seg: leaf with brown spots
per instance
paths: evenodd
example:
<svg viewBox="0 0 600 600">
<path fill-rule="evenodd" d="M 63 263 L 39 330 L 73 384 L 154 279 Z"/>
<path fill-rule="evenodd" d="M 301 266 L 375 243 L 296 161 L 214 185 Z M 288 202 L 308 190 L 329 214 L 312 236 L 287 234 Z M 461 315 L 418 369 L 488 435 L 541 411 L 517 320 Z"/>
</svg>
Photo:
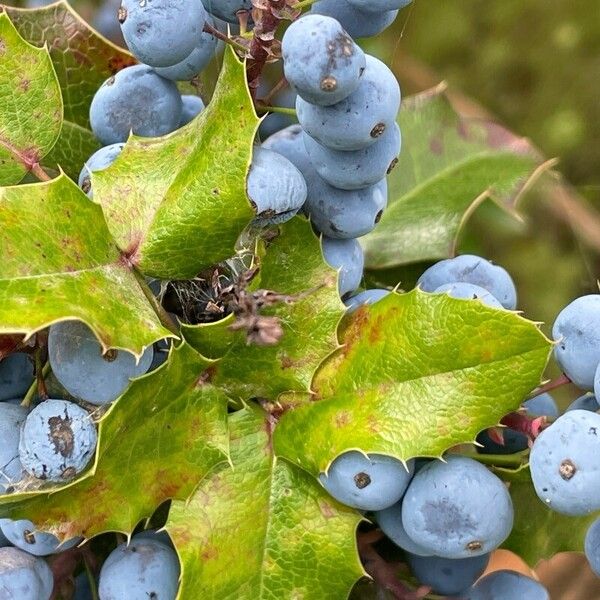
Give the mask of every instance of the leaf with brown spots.
<svg viewBox="0 0 600 600">
<path fill-rule="evenodd" d="M 248 343 L 246 331 L 231 331 L 234 320 L 231 316 L 210 325 L 184 326 L 183 332 L 188 342 L 205 355 L 221 358 L 216 369 L 214 383 L 226 391 L 232 398 L 245 400 L 256 396 L 274 400 L 285 391 L 309 392 L 311 379 L 319 364 L 338 347 L 336 329 L 345 309 L 338 296 L 336 272 L 324 262 L 319 242 L 307 221 L 298 217 L 280 227 L 280 234 L 261 251 L 260 269 L 252 284 L 254 289 L 268 290 L 291 297 L 291 302 L 279 302 L 259 313 L 278 318 L 284 334 L 276 345 L 260 346 Z"/>
<path fill-rule="evenodd" d="M 542 172 L 552 166 L 552 162 L 543 163 L 542 158 L 529 141 L 514 134 L 495 123 L 461 118 L 452 107 L 441 86 L 404 100 L 398 121 L 402 130 L 403 146 L 399 161 L 388 177 L 390 203 L 376 229 L 361 240 L 364 246 L 367 267 L 374 269 L 388 268 L 409 263 L 448 257 L 452 252 L 464 224 L 484 199 L 489 198 L 514 216 L 523 190 Z"/>
<path fill-rule="evenodd" d="M 14 518 L 27 518 L 42 530 L 52 532 L 62 539 L 78 536 L 90 537 L 106 531 L 130 533 L 141 519 L 150 517 L 161 503 L 170 498 L 185 500 L 202 480 L 220 463 L 228 459 L 227 398 L 213 386 L 198 384 L 200 376 L 211 363 L 184 343 L 172 351 L 166 364 L 156 371 L 135 380 L 100 422 L 98 449 L 93 468 L 72 484 L 0 497 L 2 516 Z"/>
<path fill-rule="evenodd" d="M 250 163 L 254 138 L 259 123 L 246 84 L 244 65 L 238 61 L 233 51 L 227 51 L 216 90 L 207 108 L 188 125 L 167 136 L 155 139 L 131 137 L 112 167 L 92 174 L 94 200 L 102 205 L 109 228 L 120 248 L 145 275 L 168 279 L 187 279 L 195 276 L 202 270 L 232 256 L 239 236 L 255 215 L 246 195 L 246 178 Z"/>
<path fill-rule="evenodd" d="M 58 142 L 43 162 L 44 166 L 56 170 L 58 164 L 71 178 L 76 179 L 84 161 L 101 146 L 92 134 L 89 124 L 89 106 L 96 91 L 105 80 L 119 70 L 136 62 L 132 56 L 100 35 L 79 16 L 67 2 L 58 2 L 34 9 L 5 8 L 20 34 L 30 43 L 39 47 L 47 45 L 58 79 L 64 100 L 64 125 Z"/>
<path fill-rule="evenodd" d="M 0 185 L 11 185 L 19 182 L 27 172 L 36 167 L 51 150 L 59 137 L 63 121 L 63 106 L 61 92 L 55 71 L 47 49 L 33 46 L 23 39 L 0 6 Z"/>
<path fill-rule="evenodd" d="M 256 600 L 287 599 L 318 600 L 346 598 L 354 582 L 363 575 L 355 545 L 355 531 L 361 516 L 332 499 L 312 477 L 284 460 L 276 460 L 271 447 L 272 424 L 261 410 L 248 408 L 231 415 L 230 422 L 232 467 L 227 466 L 203 481 L 189 502 L 174 502 L 166 527 L 174 542 L 182 562 L 180 598 L 196 598 L 199 589 L 206 600 Z"/>
<path fill-rule="evenodd" d="M 290 411 L 282 417 L 273 437 L 277 454 L 315 473 L 325 470 L 335 457 L 350 449 L 393 455 L 404 460 L 417 456 L 437 457 L 456 444 L 473 442 L 478 432 L 497 423 L 502 416 L 517 408 L 530 391 L 539 384 L 551 350 L 551 343 L 534 324 L 513 312 L 488 307 L 477 301 L 452 298 L 444 294 L 427 294 L 417 289 L 407 294 L 393 293 L 371 306 L 358 309 L 344 332 L 343 347 L 324 362 L 312 383 L 316 401 Z"/>
<path fill-rule="evenodd" d="M 145 347 L 162 338 L 172 335 L 160 322 L 129 266 L 125 264 L 108 231 L 100 207 L 93 203 L 65 174 L 49 182 L 0 188 L 0 299 L 0 334 L 20 333 L 29 336 L 57 321 L 69 319 L 81 319 L 92 328 L 105 347 L 123 348 L 140 355 Z"/>
</svg>

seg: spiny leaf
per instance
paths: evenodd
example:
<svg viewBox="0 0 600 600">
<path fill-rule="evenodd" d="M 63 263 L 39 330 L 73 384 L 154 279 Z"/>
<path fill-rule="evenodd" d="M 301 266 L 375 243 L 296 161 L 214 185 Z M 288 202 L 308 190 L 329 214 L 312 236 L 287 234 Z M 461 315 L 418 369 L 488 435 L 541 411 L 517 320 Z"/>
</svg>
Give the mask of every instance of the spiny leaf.
<svg viewBox="0 0 600 600">
<path fill-rule="evenodd" d="M 161 278 L 182 279 L 193 277 L 202 269 L 232 256 L 237 239 L 254 215 L 246 195 L 245 182 L 251 158 L 252 146 L 258 122 L 246 84 L 244 65 L 238 61 L 233 52 L 227 52 L 217 87 L 209 106 L 192 123 L 168 136 L 159 139 L 131 138 L 115 163 L 108 169 L 92 174 L 94 197 L 103 207 L 109 227 L 119 246 L 145 274 Z"/>
<path fill-rule="evenodd" d="M 78 536 L 90 537 L 106 531 L 131 532 L 141 519 L 150 517 L 158 505 L 170 498 L 186 499 L 206 475 L 218 464 L 228 459 L 227 400 L 220 391 L 206 382 L 206 369 L 212 364 L 185 343 L 172 351 L 166 364 L 156 371 L 134 381 L 100 422 L 98 447 L 94 467 L 78 480 L 66 486 L 13 495 L 0 496 L 0 514 L 5 517 L 30 519 L 41 530 L 52 532 L 62 539 Z"/>
<path fill-rule="evenodd" d="M 305 219 L 296 218 L 281 227 L 279 237 L 268 244 L 260 261 L 259 279 L 254 283 L 254 287 L 293 297 L 290 303 L 280 302 L 272 308 L 261 311 L 261 314 L 278 317 L 283 328 L 283 336 L 278 344 L 266 347 L 248 344 L 245 331 L 232 332 L 228 328 L 232 318 L 208 326 L 184 327 L 183 331 L 186 338 L 205 355 L 205 347 L 210 357 L 229 348 L 215 369 L 214 382 L 227 392 L 232 398 L 245 400 L 257 396 L 274 400 L 284 391 L 309 391 L 310 382 L 316 369 L 325 357 L 338 347 L 335 329 L 345 310 L 337 293 L 336 272 L 324 262 L 319 242 Z"/>
<path fill-rule="evenodd" d="M 99 146 L 90 130 L 89 121 L 89 107 L 94 94 L 104 81 L 119 70 L 136 62 L 129 53 L 108 41 L 94 30 L 64 1 L 31 10 L 8 7 L 5 8 L 21 35 L 32 44 L 40 47 L 47 43 L 64 98 L 65 125 L 54 151 L 44 161 L 45 165 L 56 170 L 57 163 L 74 180 L 87 159 Z"/>
<path fill-rule="evenodd" d="M 63 116 L 63 107 L 60 87 L 47 49 L 35 47 L 23 40 L 0 5 L 0 185 L 9 185 L 19 182 L 27 171 L 27 165 L 33 166 L 41 161 L 52 149 L 60 134 Z"/>
<path fill-rule="evenodd" d="M 105 347 L 123 348 L 139 355 L 145 347 L 157 340 L 172 335 L 160 323 L 130 268 L 122 258 L 108 231 L 100 207 L 90 201 L 72 181 L 63 175 L 49 182 L 0 188 L 0 289 L 0 333 L 21 333 L 29 335 L 59 320 L 79 319 L 89 324 Z"/>
<path fill-rule="evenodd" d="M 531 179 L 551 164 L 541 165 L 541 159 L 528 141 L 518 137 L 494 123 L 475 120 L 465 120 L 457 115 L 440 88 L 436 88 L 405 100 L 399 118 L 403 140 L 403 147 L 398 164 L 389 177 L 389 206 L 374 231 L 361 240 L 364 244 L 367 267 L 374 269 L 387 268 L 409 263 L 448 257 L 455 245 L 463 225 L 484 198 L 489 197 L 507 210 L 514 213 L 521 192 Z"/>
<path fill-rule="evenodd" d="M 326 598 L 346 598 L 353 584 L 362 574 L 355 547 L 355 529 L 360 519 L 359 515 L 331 499 L 312 477 L 283 460 L 276 460 L 271 447 L 271 425 L 265 415 L 251 409 L 245 409 L 234 414 L 230 419 L 232 468 L 225 468 L 204 481 L 188 503 L 173 502 L 167 527 L 182 560 L 182 579 L 179 599 L 196 598 L 199 589 L 206 600 L 251 600 L 284 599 L 322 600 Z"/>
<path fill-rule="evenodd" d="M 540 560 L 549 559 L 559 552 L 583 552 L 585 536 L 588 528 L 600 515 L 599 513 L 578 517 L 562 515 L 549 509 L 538 497 L 533 486 L 528 466 L 516 471 L 501 469 L 496 470 L 497 475 L 508 482 L 515 511 L 515 519 L 512 532 L 503 547 L 513 551 L 523 558 L 530 566 L 535 567 Z"/>
<path fill-rule="evenodd" d="M 443 294 L 427 294 L 418 290 L 402 295 L 393 293 L 370 307 L 358 310 L 345 332 L 344 346 L 325 362 L 312 383 L 317 401 L 290 411 L 282 417 L 274 436 L 276 453 L 315 473 L 324 470 L 338 454 L 353 448 L 393 455 L 404 460 L 417 456 L 438 456 L 455 444 L 473 441 L 478 431 L 497 423 L 502 416 L 519 406 L 523 399 L 539 382 L 549 356 L 551 344 L 534 324 L 511 312 L 487 307 L 476 301 L 455 299 Z"/>
</svg>

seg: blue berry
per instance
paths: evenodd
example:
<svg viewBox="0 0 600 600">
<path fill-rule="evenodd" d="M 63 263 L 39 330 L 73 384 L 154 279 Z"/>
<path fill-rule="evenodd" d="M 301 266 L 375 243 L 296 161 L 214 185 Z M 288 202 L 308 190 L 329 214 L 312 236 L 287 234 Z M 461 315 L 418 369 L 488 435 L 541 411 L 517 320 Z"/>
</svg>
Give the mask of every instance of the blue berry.
<svg viewBox="0 0 600 600">
<path fill-rule="evenodd" d="M 0 403 L 0 493 L 5 493 L 11 491 L 14 485 L 21 480 L 23 471 L 18 452 L 20 434 L 20 429 L 27 416 L 27 409 L 18 405 L 6 403 Z"/>
<path fill-rule="evenodd" d="M 321 242 L 324 259 L 330 266 L 338 270 L 338 289 L 339 293 L 342 297 L 358 288 L 360 284 L 363 274 L 364 262 L 364 253 L 362 248 L 357 240 L 353 239 L 342 240 L 323 237 Z"/>
<path fill-rule="evenodd" d="M 586 393 L 575 400 L 569 405 L 565 412 L 568 412 L 574 410 L 585 410 L 593 412 L 597 412 L 600 411 L 600 405 L 597 400 L 595 395 L 591 393 Z"/>
<path fill-rule="evenodd" d="M 543 416 L 558 417 L 560 413 L 559 409 L 553 397 L 548 393 L 544 393 L 524 402 L 523 405 L 529 415 L 536 416 Z"/>
<path fill-rule="evenodd" d="M 142 537 L 132 541 L 129 545 L 121 544 L 108 556 L 101 569 L 98 588 L 100 600 L 148 600 L 148 598 L 156 598 L 162 600 L 175 600 L 178 591 L 180 570 L 179 561 L 174 550 L 159 541 Z"/>
<path fill-rule="evenodd" d="M 91 181 L 91 173 L 106 169 L 114 162 L 126 144 L 121 143 L 117 143 L 103 147 L 94 153 L 85 163 L 79 175 L 78 184 L 89 197 L 93 199 L 93 193 Z"/>
<path fill-rule="evenodd" d="M 369 37 L 375 36 L 391 25 L 397 17 L 398 11 L 394 10 L 379 12 L 368 12 L 357 8 L 345 0 L 319 0 L 312 5 L 311 12 L 332 17 L 339 21 L 344 29 L 354 38 Z"/>
<path fill-rule="evenodd" d="M 154 70 L 162 77 L 175 81 L 189 81 L 199 74 L 211 61 L 217 52 L 218 38 L 207 32 L 203 32 L 199 37 L 193 50 L 182 60 L 170 66 L 162 67 L 155 67 Z M 213 24 L 211 19 L 207 19 L 208 23 Z"/>
<path fill-rule="evenodd" d="M 600 518 L 595 520 L 589 528 L 586 534 L 584 546 L 585 555 L 591 568 L 596 575 L 600 578 Z"/>
<path fill-rule="evenodd" d="M 393 127 L 400 105 L 400 88 L 394 75 L 385 64 L 372 56 L 366 54 L 366 67 L 357 89 L 345 99 L 331 106 L 319 106 L 308 103 L 299 96 L 296 103 L 298 120 L 304 130 L 313 138 L 324 146 L 332 149 L 350 151 L 363 149 L 377 141 L 386 130 Z"/>
<path fill-rule="evenodd" d="M 327 473 L 321 473 L 319 479 L 326 490 L 341 503 L 351 507 L 363 510 L 382 510 L 396 503 L 401 498 L 407 487 L 412 476 L 414 467 L 412 461 L 408 461 L 406 467 L 401 461 L 385 455 L 373 454 L 365 455 L 356 451 L 350 451 L 341 455 L 334 460 Z"/>
<path fill-rule="evenodd" d="M 380 289 L 367 289 L 344 300 L 347 309 L 347 313 L 350 314 L 356 311 L 360 307 L 364 305 L 371 305 L 390 294 L 390 290 Z"/>
<path fill-rule="evenodd" d="M 560 417 L 537 437 L 533 445 L 530 456 L 530 468 L 532 481 L 538 496 L 551 509 L 567 515 L 584 515 L 600 509 L 600 464 L 597 459 L 600 454 L 600 415 L 584 410 L 572 410 Z"/>
<path fill-rule="evenodd" d="M 37 530 L 34 524 L 28 520 L 20 520 L 0 519 L 0 529 L 5 537 L 9 540 L 11 544 L 28 553 L 37 556 L 45 556 L 62 552 L 75 546 L 82 541 L 82 538 L 73 538 L 61 544 L 57 537 L 51 534 L 43 532 Z"/>
<path fill-rule="evenodd" d="M 301 173 L 288 159 L 274 151 L 259 147 L 255 147 L 253 151 L 253 157 L 247 181 L 248 196 L 253 203 L 257 215 L 253 222 L 258 227 L 284 222 L 296 215 L 306 200 L 307 189 L 305 180 Z"/>
<path fill-rule="evenodd" d="M 49 335 L 48 346 L 49 359 L 53 373 L 60 383 L 71 395 L 96 405 L 102 405 L 115 401 L 128 387 L 131 378 L 140 376 L 147 372 L 152 362 L 153 347 L 147 348 L 137 363 L 133 354 L 123 350 L 111 350 L 103 354 L 102 348 L 92 330 L 81 321 L 64 321 L 51 326 Z"/>
<path fill-rule="evenodd" d="M 507 455 L 521 452 L 527 449 L 529 445 L 527 436 L 521 433 L 508 428 L 502 428 L 502 434 L 504 444 L 500 444 L 490 437 L 488 430 L 484 430 L 477 435 L 476 442 L 481 445 L 477 448 L 477 452 L 481 454 L 496 454 Z"/>
<path fill-rule="evenodd" d="M 303 138 L 303 132 L 300 125 L 295 124 L 287 127 L 275 133 L 263 142 L 262 148 L 274 151 L 288 159 L 305 177 L 313 171 L 312 166 L 304 145 Z"/>
<path fill-rule="evenodd" d="M 153 542 L 161 543 L 168 547 L 173 548 L 173 544 L 171 539 L 167 532 L 163 530 L 162 531 L 150 530 L 145 530 L 136 534 L 131 538 L 133 542 L 139 541 L 147 539 Z"/>
<path fill-rule="evenodd" d="M 514 284 L 509 274 L 502 268 L 481 257 L 473 255 L 461 255 L 454 258 L 443 260 L 431 266 L 422 274 L 417 283 L 422 290 L 428 292 L 433 292 L 443 285 L 449 283 L 464 282 L 477 285 L 487 290 L 507 309 L 512 310 L 516 309 L 517 296 Z"/>
<path fill-rule="evenodd" d="M 202 35 L 204 24 L 207 19 L 207 14 L 201 1 L 195 0 L 179 0 L 175 3 L 171 0 L 123 0 L 118 14 L 124 39 L 129 49 L 140 62 L 155 67 L 168 67 L 183 61 L 193 51 Z"/>
<path fill-rule="evenodd" d="M 40 558 L 35 557 L 16 548 L 6 547 L 0 549 L 0 597 L 4 600 L 50 600 L 53 591 L 54 581 L 52 573 L 45 561 Z"/>
<path fill-rule="evenodd" d="M 437 556 L 458 559 L 489 553 L 496 548 L 508 537 L 513 525 L 513 508 L 511 499 L 504 483 L 484 466 L 472 459 L 458 456 L 447 456 L 447 462 L 437 461 L 424 466 L 414 477 L 406 492 L 402 506 L 402 519 L 407 535 Z"/>
<path fill-rule="evenodd" d="M 190 122 L 199 114 L 203 111 L 205 107 L 204 103 L 200 97 L 193 95 L 182 95 L 182 101 L 183 105 L 180 125 L 183 126 Z"/>
<path fill-rule="evenodd" d="M 18 352 L 9 355 L 0 362 L 0 401 L 21 397 L 25 394 L 32 383 L 34 378 L 34 374 L 33 363 L 30 359 L 27 354 Z"/>
<path fill-rule="evenodd" d="M 500 570 L 489 574 L 478 581 L 468 593 L 467 600 L 551 600 L 548 592 L 541 584 L 531 578 L 514 571 L 506 570 Z"/>
<path fill-rule="evenodd" d="M 475 300 L 476 299 L 488 306 L 495 308 L 503 308 L 502 304 L 487 290 L 477 285 L 464 282 L 455 282 L 442 285 L 434 290 L 435 293 L 447 293 L 454 298 Z"/>
<path fill-rule="evenodd" d="M 374 144 L 360 150 L 350 151 L 333 150 L 322 145 L 307 134 L 304 135 L 304 143 L 312 164 L 322 178 L 331 185 L 339 189 L 350 190 L 365 188 L 376 183 L 385 177 L 396 164 L 401 145 L 400 127 L 394 123 L 392 127 L 388 128 Z"/>
<path fill-rule="evenodd" d="M 380 219 L 387 204 L 387 183 L 385 179 L 371 186 L 358 190 L 340 190 L 329 185 L 313 170 L 309 170 L 304 173 L 308 190 L 308 194 L 304 210 L 317 231 L 328 237 L 340 239 L 358 238 L 372 231 Z"/>
<path fill-rule="evenodd" d="M 89 413 L 72 402 L 51 399 L 43 402 L 34 408 L 29 414 L 22 427 L 19 445 L 19 457 L 24 468 L 33 476 L 43 480 L 63 482 L 71 479 L 84 470 L 91 460 L 96 449 L 97 437 L 96 428 Z"/>
<path fill-rule="evenodd" d="M 359 10 L 366 12 L 378 13 L 402 9 L 412 3 L 412 0 L 344 0 Z"/>
<path fill-rule="evenodd" d="M 131 132 L 139 136 L 148 137 L 158 137 L 171 132 L 179 127 L 182 110 L 182 100 L 175 83 L 161 77 L 146 65 L 135 65 L 123 69 L 104 83 L 95 94 L 90 107 L 90 120 L 93 133 L 104 145 L 125 142 Z"/>
<path fill-rule="evenodd" d="M 408 562 L 413 574 L 422 585 L 430 586 L 436 594 L 463 597 L 465 593 L 481 575 L 485 570 L 489 562 L 490 554 L 485 554 L 478 556 L 459 559 L 451 559 L 435 556 L 425 557 L 408 553 L 407 556 Z"/>
<path fill-rule="evenodd" d="M 252 10 L 252 0 L 205 0 L 204 3 L 209 13 L 229 23 L 236 24 L 238 23 L 238 18 L 237 13 L 242 12 L 240 11 L 248 12 Z"/>
<path fill-rule="evenodd" d="M 309 14 L 292 23 L 285 33 L 282 40 L 282 50 L 285 78 L 306 102 L 323 106 L 327 106 L 340 102 L 356 90 L 366 65 L 365 55 L 344 30 L 338 21 L 330 17 L 313 14 Z"/>
<path fill-rule="evenodd" d="M 594 386 L 594 376 L 597 368 L 600 363 L 600 294 L 581 296 L 572 302 L 560 312 L 555 321 L 552 331 L 553 338 L 557 341 L 554 351 L 555 357 L 565 374 L 579 387 L 585 390 L 592 390 Z"/>
<path fill-rule="evenodd" d="M 381 529 L 390 540 L 399 547 L 412 554 L 424 557 L 433 555 L 431 551 L 421 546 L 407 534 L 402 521 L 402 502 L 399 502 L 383 510 L 374 513 L 374 518 Z"/>
</svg>

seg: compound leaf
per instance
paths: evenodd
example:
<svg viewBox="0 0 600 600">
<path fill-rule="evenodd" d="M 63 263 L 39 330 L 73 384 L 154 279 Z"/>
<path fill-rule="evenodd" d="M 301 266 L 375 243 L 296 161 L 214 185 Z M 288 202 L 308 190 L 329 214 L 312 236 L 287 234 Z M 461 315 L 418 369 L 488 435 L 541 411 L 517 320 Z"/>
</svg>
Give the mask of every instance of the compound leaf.
<svg viewBox="0 0 600 600">
<path fill-rule="evenodd" d="M 206 382 L 205 371 L 210 363 L 189 346 L 183 343 L 171 352 L 166 364 L 156 371 L 135 380 L 100 422 L 98 448 L 94 466 L 78 480 L 66 486 L 0 497 L 1 513 L 4 517 L 29 519 L 41 530 L 52 532 L 62 539 L 78 536 L 90 537 L 106 531 L 118 531 L 130 533 L 141 519 L 148 518 L 161 503 L 170 498 L 186 499 L 206 475 L 220 463 L 228 459 L 227 399 L 220 391 Z"/>
<path fill-rule="evenodd" d="M 34 47 L 21 37 L 6 13 L 0 8 L 0 185 L 9 185 L 19 182 L 27 172 L 28 167 L 38 164 L 51 151 L 57 140 L 61 131 L 63 116 L 63 108 L 61 92 L 55 71 L 47 49 Z"/>
<path fill-rule="evenodd" d="M 238 61 L 233 52 L 227 52 L 216 90 L 210 103 L 197 119 L 168 136 L 156 139 L 132 137 L 111 168 L 91 174 L 95 198 L 103 207 L 109 227 L 120 248 L 145 274 L 166 279 L 184 279 L 193 277 L 202 269 L 232 256 L 237 239 L 254 215 L 245 192 L 245 181 L 251 158 L 252 145 L 259 121 L 255 113 L 246 83 L 244 65 Z"/>
<path fill-rule="evenodd" d="M 388 268 L 409 263 L 448 257 L 455 245 L 462 226 L 483 199 L 490 198 L 514 214 L 521 192 L 531 179 L 542 171 L 540 157 L 527 140 L 518 137 L 494 123 L 478 120 L 467 120 L 457 115 L 440 88 L 436 88 L 405 100 L 399 118 L 403 140 L 403 147 L 398 164 L 389 177 L 389 205 L 376 229 L 361 240 L 365 249 L 367 267 L 374 269 Z"/>
<path fill-rule="evenodd" d="M 275 432 L 274 441 L 277 454 L 315 473 L 324 470 L 338 454 L 353 448 L 393 455 L 404 460 L 417 456 L 439 456 L 451 446 L 465 442 L 472 442 L 479 431 L 497 423 L 502 416 L 518 407 L 525 396 L 539 383 L 552 345 L 534 324 L 512 312 L 489 308 L 476 301 L 455 299 L 443 294 L 427 294 L 417 289 L 404 295 L 393 293 L 371 306 L 358 309 L 345 332 L 342 348 L 326 360 L 316 375 L 312 385 L 316 401 L 284 414 Z"/>
<path fill-rule="evenodd" d="M 208 600 L 265 600 L 275 598 L 296 598 L 306 600 L 347 597 L 352 585 L 362 574 L 355 546 L 355 531 L 361 516 L 331 499 L 311 476 L 283 460 L 276 460 L 271 447 L 271 426 L 267 416 L 246 408 L 230 417 L 232 467 L 226 467 L 203 481 L 190 502 L 173 502 L 167 527 L 182 560 L 182 578 L 179 598 L 193 598 L 202 589 L 202 597 Z"/>
<path fill-rule="evenodd" d="M 89 106 L 94 95 L 102 83 L 121 69 L 136 62 L 129 53 L 108 41 L 88 25 L 71 7 L 67 2 L 62 1 L 34 9 L 5 8 L 19 32 L 29 43 L 40 47 L 47 44 L 52 62 L 56 71 L 64 100 L 64 112 L 65 124 L 54 152 L 49 155 L 43 163 L 54 170 L 57 164 L 70 176 L 75 179 L 86 159 L 100 147 L 89 128 Z"/>
<path fill-rule="evenodd" d="M 145 347 L 157 340 L 172 335 L 160 323 L 129 266 L 122 258 L 109 233 L 99 206 L 91 202 L 79 188 L 63 174 L 49 182 L 0 188 L 0 256 L 0 333 L 22 333 L 28 336 L 54 322 L 67 319 L 81 319 L 91 327 L 105 347 L 122 348 L 139 355 Z"/>
<path fill-rule="evenodd" d="M 227 326 L 233 322 L 231 318 L 206 326 L 184 327 L 184 336 L 204 354 L 211 356 L 223 356 L 215 368 L 214 382 L 235 399 L 246 399 L 257 396 L 275 400 L 281 392 L 290 391 L 308 392 L 313 374 L 324 358 L 338 347 L 336 329 L 345 309 L 338 296 L 336 272 L 324 262 L 319 242 L 306 219 L 296 218 L 281 227 L 279 236 L 267 245 L 260 260 L 259 280 L 255 282 L 253 287 L 276 292 L 291 297 L 291 302 L 279 302 L 274 307 L 261 311 L 262 315 L 277 316 L 283 329 L 283 336 L 277 345 L 267 346 L 248 344 L 245 331 L 232 332 Z"/>
</svg>

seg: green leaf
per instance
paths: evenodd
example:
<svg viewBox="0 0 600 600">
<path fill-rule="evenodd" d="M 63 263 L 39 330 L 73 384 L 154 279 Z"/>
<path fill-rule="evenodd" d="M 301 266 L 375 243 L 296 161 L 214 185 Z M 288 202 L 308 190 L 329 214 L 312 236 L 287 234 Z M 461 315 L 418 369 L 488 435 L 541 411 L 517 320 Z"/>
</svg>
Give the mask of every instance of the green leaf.
<svg viewBox="0 0 600 600">
<path fill-rule="evenodd" d="M 56 147 L 56 152 L 47 157 L 44 164 L 55 170 L 58 163 L 71 178 L 76 178 L 85 161 L 100 145 L 96 143 L 89 125 L 89 107 L 96 91 L 104 81 L 121 69 L 137 62 L 129 53 L 108 41 L 88 25 L 71 7 L 67 2 L 58 2 L 50 5 L 34 9 L 5 8 L 19 32 L 29 43 L 40 47 L 47 44 L 58 78 L 64 101 L 64 111 L 65 125 Z"/>
<path fill-rule="evenodd" d="M 283 460 L 276 460 L 271 448 L 271 425 L 266 415 L 248 409 L 235 413 L 230 419 L 232 468 L 225 468 L 204 481 L 188 504 L 174 501 L 166 527 L 174 542 L 182 562 L 182 577 L 179 598 L 196 598 L 199 592 L 208 600 L 236 599 L 243 600 L 292 599 L 315 600 L 346 598 L 354 582 L 363 574 L 355 547 L 355 531 L 360 518 L 358 514 L 334 501 L 312 477 Z"/>
<path fill-rule="evenodd" d="M 325 357 L 338 347 L 336 329 L 345 309 L 338 296 L 336 272 L 324 262 L 319 242 L 307 221 L 301 218 L 296 218 L 281 226 L 279 236 L 268 245 L 260 262 L 260 273 L 254 287 L 294 297 L 291 303 L 280 302 L 270 309 L 263 310 L 260 314 L 278 317 L 283 329 L 283 336 L 278 344 L 271 346 L 248 344 L 245 331 L 232 332 L 228 327 L 232 321 L 231 317 L 215 324 L 182 328 L 186 339 L 204 354 L 223 357 L 215 368 L 214 382 L 227 392 L 232 398 L 245 400 L 257 396 L 275 400 L 281 392 L 290 391 L 308 392 L 313 374 Z"/>
<path fill-rule="evenodd" d="M 32 166 L 38 164 L 52 149 L 60 134 L 63 116 L 63 107 L 61 93 L 56 74 L 46 48 L 36 48 L 23 40 L 0 5 L 0 184 L 7 185 L 19 182 L 28 170 L 27 165 Z"/>
<path fill-rule="evenodd" d="M 509 538 L 503 545 L 504 548 L 511 550 L 524 559 L 530 566 L 535 567 L 540 560 L 548 559 L 560 552 L 583 552 L 585 536 L 588 528 L 600 515 L 599 513 L 578 517 L 566 516 L 551 510 L 538 498 L 531 480 L 529 467 L 523 467 L 517 471 L 510 471 L 503 469 L 496 469 L 497 475 L 510 483 L 509 488 L 515 511 L 515 519 L 513 529 Z"/>
<path fill-rule="evenodd" d="M 422 94 L 408 98 L 403 104 L 399 119 L 403 140 L 403 147 L 398 164 L 389 177 L 389 205 L 376 229 L 361 240 L 365 250 L 367 267 L 373 269 L 387 268 L 413 262 L 446 258 L 452 252 L 463 225 L 484 198 L 489 198 L 514 214 L 520 194 L 531 179 L 542 171 L 540 157 L 526 139 L 519 138 L 494 123 L 477 120 L 466 120 L 458 116 L 439 87 Z"/>
<path fill-rule="evenodd" d="M 59 141 L 45 159 L 42 164 L 48 171 L 57 171 L 59 166 L 69 177 L 76 182 L 84 163 L 94 152 L 100 148 L 100 145 L 90 130 L 68 121 L 63 123 L 63 127 Z"/>
<path fill-rule="evenodd" d="M 210 103 L 197 119 L 168 136 L 156 139 L 132 137 L 114 164 L 109 168 L 92 174 L 94 200 L 102 204 L 110 230 L 120 247 L 145 274 L 166 279 L 184 279 L 193 277 L 202 269 L 232 256 L 237 239 L 254 215 L 246 195 L 245 184 L 258 122 L 247 87 L 244 68 L 232 51 L 227 53 L 217 87 Z"/>
<path fill-rule="evenodd" d="M 104 347 L 123 348 L 139 355 L 147 345 L 172 334 L 161 325 L 129 266 L 117 249 L 106 226 L 100 207 L 94 203 L 64 174 L 49 182 L 0 188 L 0 289 L 0 333 L 22 333 L 28 336 L 54 322 L 67 319 L 79 319 L 86 322 L 94 331 Z"/>
<path fill-rule="evenodd" d="M 119 531 L 130 533 L 141 519 L 150 517 L 158 505 L 170 498 L 186 499 L 205 476 L 220 463 L 228 459 L 227 399 L 220 391 L 206 382 L 205 370 L 211 363 L 184 343 L 172 351 L 166 364 L 156 371 L 135 380 L 100 422 L 98 447 L 94 467 L 80 479 L 64 487 L 0 497 L 2 516 L 30 519 L 42 530 L 56 534 L 62 539 L 78 535 L 90 537 L 106 531 Z"/>
<path fill-rule="evenodd" d="M 325 362 L 312 383 L 317 401 L 288 412 L 282 418 L 274 435 L 276 453 L 315 473 L 326 469 L 336 456 L 352 448 L 392 455 L 404 460 L 417 456 L 437 457 L 453 445 L 473 441 L 478 432 L 497 423 L 502 416 L 519 406 L 524 397 L 539 383 L 551 349 L 551 344 L 533 323 L 512 312 L 489 308 L 479 302 L 455 299 L 443 294 L 426 294 L 418 289 L 403 295 L 393 293 L 370 307 L 357 311 L 344 334 L 344 346 Z"/>
</svg>

